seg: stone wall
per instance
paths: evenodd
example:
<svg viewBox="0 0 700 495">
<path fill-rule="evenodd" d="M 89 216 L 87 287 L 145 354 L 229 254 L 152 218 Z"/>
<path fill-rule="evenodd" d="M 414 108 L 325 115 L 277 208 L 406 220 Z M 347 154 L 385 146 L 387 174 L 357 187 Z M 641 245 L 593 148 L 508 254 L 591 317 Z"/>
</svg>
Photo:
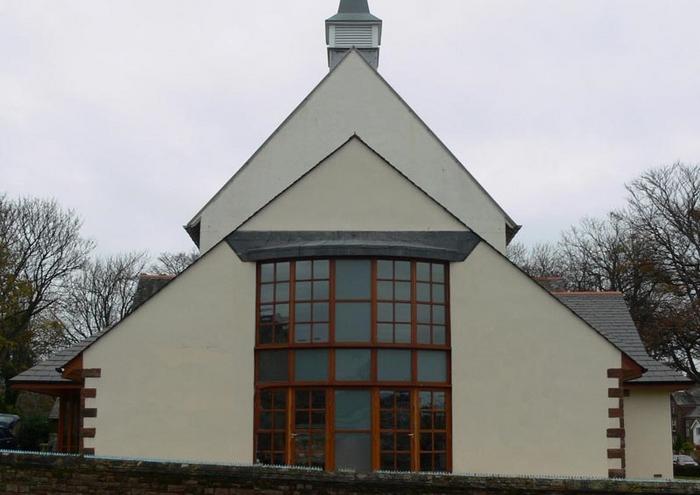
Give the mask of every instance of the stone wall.
<svg viewBox="0 0 700 495">
<path fill-rule="evenodd" d="M 48 456 L 0 452 L 0 495 L 30 494 L 35 495 L 60 494 L 108 494 L 152 495 L 161 494 L 230 495 L 262 493 L 266 495 L 287 494 L 414 494 L 432 493 L 482 495 L 498 495 L 631 494 L 700 494 L 700 483 L 659 481 L 641 482 L 610 480 L 512 478 L 404 474 L 382 474 L 326 473 L 312 470 L 222 466 L 99 459 L 67 456 Z"/>
</svg>

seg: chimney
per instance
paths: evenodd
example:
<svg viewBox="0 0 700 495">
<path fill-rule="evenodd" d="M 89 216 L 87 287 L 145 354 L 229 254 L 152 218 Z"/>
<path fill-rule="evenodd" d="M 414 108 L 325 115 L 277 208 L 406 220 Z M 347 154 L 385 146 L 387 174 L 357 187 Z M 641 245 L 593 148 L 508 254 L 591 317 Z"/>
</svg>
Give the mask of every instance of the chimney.
<svg viewBox="0 0 700 495">
<path fill-rule="evenodd" d="M 367 0 L 341 0 L 337 15 L 326 20 L 326 40 L 328 48 L 328 57 L 329 69 L 333 69 L 350 49 L 356 48 L 376 70 L 379 64 L 379 47 L 381 43 L 382 21 L 370 13 Z"/>
</svg>

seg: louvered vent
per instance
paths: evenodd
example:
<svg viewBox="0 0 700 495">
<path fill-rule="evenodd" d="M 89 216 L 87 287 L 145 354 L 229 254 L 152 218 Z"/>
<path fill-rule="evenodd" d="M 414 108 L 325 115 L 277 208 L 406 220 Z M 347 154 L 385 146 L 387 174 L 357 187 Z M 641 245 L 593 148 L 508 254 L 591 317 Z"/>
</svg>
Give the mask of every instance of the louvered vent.
<svg viewBox="0 0 700 495">
<path fill-rule="evenodd" d="M 335 27 L 335 47 L 356 47 L 360 48 L 364 47 L 368 48 L 373 47 L 373 30 L 371 25 L 349 26 L 344 26 L 340 25 Z"/>
</svg>

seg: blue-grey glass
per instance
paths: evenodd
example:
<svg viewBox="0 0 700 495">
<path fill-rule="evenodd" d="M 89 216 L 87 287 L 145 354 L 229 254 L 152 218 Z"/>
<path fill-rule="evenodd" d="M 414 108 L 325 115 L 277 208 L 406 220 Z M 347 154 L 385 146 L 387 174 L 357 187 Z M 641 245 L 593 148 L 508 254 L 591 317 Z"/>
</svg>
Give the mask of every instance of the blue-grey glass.
<svg viewBox="0 0 700 495">
<path fill-rule="evenodd" d="M 445 409 L 445 398 L 446 396 L 444 392 L 434 392 L 433 397 L 433 404 L 435 409 Z"/>
<path fill-rule="evenodd" d="M 411 304 L 406 304 L 400 303 L 395 305 L 395 321 L 400 322 L 411 322 Z"/>
<path fill-rule="evenodd" d="M 397 324 L 395 327 L 395 343 L 411 343 L 411 326 L 404 324 Z"/>
<path fill-rule="evenodd" d="M 417 328 L 417 342 L 420 344 L 431 344 L 431 330 L 430 326 L 426 325 L 419 325 Z"/>
<path fill-rule="evenodd" d="M 371 295 L 371 264 L 369 260 L 336 260 L 336 300 L 354 300 L 369 299 Z"/>
<path fill-rule="evenodd" d="M 265 284 L 261 286 L 261 303 L 267 303 L 274 301 L 274 284 Z"/>
<path fill-rule="evenodd" d="M 395 282 L 395 292 L 394 299 L 402 301 L 410 301 L 411 297 L 411 286 L 410 282 Z"/>
<path fill-rule="evenodd" d="M 442 345 L 446 343 L 446 326 L 433 326 L 433 344 Z"/>
<path fill-rule="evenodd" d="M 433 284 L 432 289 L 433 287 L 433 302 L 440 303 L 444 303 L 445 301 L 445 286 L 442 284 Z"/>
<path fill-rule="evenodd" d="M 428 391 L 422 391 L 419 393 L 419 397 L 420 405 L 421 409 L 431 409 L 432 407 L 432 392 Z"/>
<path fill-rule="evenodd" d="M 289 305 L 287 304 L 279 304 L 275 305 L 275 316 L 278 321 L 288 321 L 289 317 Z"/>
<path fill-rule="evenodd" d="M 371 303 L 336 303 L 335 310 L 335 317 L 336 321 L 335 330 L 335 337 L 337 342 L 369 342 L 371 330 Z"/>
<path fill-rule="evenodd" d="M 371 425 L 371 399 L 369 390 L 335 390 L 335 425 L 336 429 L 342 429 L 357 430 L 370 429 Z"/>
<path fill-rule="evenodd" d="M 307 324 L 295 324 L 295 343 L 311 343 L 311 326 Z"/>
<path fill-rule="evenodd" d="M 377 308 L 377 321 L 390 322 L 394 320 L 393 315 L 393 304 L 389 303 L 378 303 Z"/>
<path fill-rule="evenodd" d="M 312 289 L 311 291 L 312 286 L 311 282 L 296 282 L 296 291 L 295 296 L 297 301 L 306 301 L 311 300 L 312 296 Z"/>
<path fill-rule="evenodd" d="M 274 264 L 262 264 L 261 267 L 261 282 L 274 282 Z"/>
<path fill-rule="evenodd" d="M 329 283 L 326 281 L 319 281 L 313 283 L 313 296 L 315 300 L 329 300 Z"/>
<path fill-rule="evenodd" d="M 441 325 L 445 323 L 445 307 L 441 305 L 436 305 L 438 306 L 433 306 L 433 321 L 432 319 L 433 324 L 439 324 Z"/>
<path fill-rule="evenodd" d="M 367 350 L 356 350 L 336 350 L 336 380 L 343 381 L 366 381 L 370 380 L 371 364 L 371 351 Z"/>
<path fill-rule="evenodd" d="M 369 433 L 336 433 L 335 438 L 335 463 L 337 469 L 346 469 L 353 470 L 357 472 L 370 472 L 372 469 L 372 462 L 371 437 Z"/>
<path fill-rule="evenodd" d="M 421 302 L 431 302 L 431 285 L 428 283 L 417 283 L 417 300 Z"/>
<path fill-rule="evenodd" d="M 392 282 L 384 281 L 379 281 L 377 284 L 377 293 L 378 299 L 383 300 L 393 300 L 393 286 Z"/>
<path fill-rule="evenodd" d="M 438 351 L 419 351 L 417 360 L 418 362 L 418 382 L 447 382 L 447 356 L 446 352 Z"/>
<path fill-rule="evenodd" d="M 377 350 L 377 372 L 379 381 L 411 381 L 411 351 L 403 350 Z"/>
<path fill-rule="evenodd" d="M 377 341 L 384 343 L 393 343 L 393 325 L 389 323 L 390 324 L 377 324 Z"/>
<path fill-rule="evenodd" d="M 315 323 L 313 326 L 313 343 L 327 343 L 329 340 L 329 325 L 326 323 Z"/>
<path fill-rule="evenodd" d="M 282 262 L 277 264 L 276 277 L 276 282 L 284 281 L 288 281 L 290 278 L 290 262 Z"/>
<path fill-rule="evenodd" d="M 417 304 L 417 323 L 430 323 L 430 305 L 425 305 Z"/>
<path fill-rule="evenodd" d="M 317 279 L 329 279 L 329 260 L 316 260 L 313 262 L 314 278 Z"/>
<path fill-rule="evenodd" d="M 326 381 L 328 378 L 328 350 L 302 350 L 295 353 L 295 379 L 298 381 Z"/>
<path fill-rule="evenodd" d="M 329 321 L 329 303 L 313 303 L 313 320 L 321 322 Z"/>
<path fill-rule="evenodd" d="M 260 318 L 261 322 L 268 322 L 272 321 L 274 314 L 274 306 L 272 305 L 264 305 L 266 306 L 261 306 L 260 313 Z"/>
<path fill-rule="evenodd" d="M 395 279 L 400 280 L 411 280 L 410 266 L 410 262 L 406 261 L 397 261 L 394 266 L 395 272 Z"/>
<path fill-rule="evenodd" d="M 377 263 L 377 277 L 381 279 L 393 279 L 393 261 L 379 260 Z"/>
<path fill-rule="evenodd" d="M 417 277 L 417 281 L 426 281 L 424 282 L 430 281 L 430 277 L 431 265 L 428 263 L 417 263 L 417 269 L 416 267 Z"/>
<path fill-rule="evenodd" d="M 306 322 L 311 321 L 311 304 L 307 303 L 299 303 L 295 305 L 295 322 Z"/>
<path fill-rule="evenodd" d="M 288 381 L 288 352 L 284 350 L 282 351 L 263 351 L 258 353 L 258 378 L 260 382 L 265 382 Z"/>
<path fill-rule="evenodd" d="M 289 301 L 289 283 L 277 283 L 276 288 L 275 295 L 276 301 Z"/>
<path fill-rule="evenodd" d="M 311 261 L 296 261 L 296 270 L 295 275 L 297 280 L 308 280 L 312 278 L 312 265 Z"/>
<path fill-rule="evenodd" d="M 445 273 L 444 265 L 440 264 L 433 264 L 432 267 L 432 281 L 435 282 L 440 282 L 440 283 L 444 282 L 445 278 Z"/>
</svg>

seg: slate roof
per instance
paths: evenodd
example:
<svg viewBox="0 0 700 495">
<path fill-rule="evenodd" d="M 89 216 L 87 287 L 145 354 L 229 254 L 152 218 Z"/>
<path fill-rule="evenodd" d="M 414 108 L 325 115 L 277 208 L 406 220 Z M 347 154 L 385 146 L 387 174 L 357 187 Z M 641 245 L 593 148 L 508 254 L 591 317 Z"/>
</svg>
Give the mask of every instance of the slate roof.
<svg viewBox="0 0 700 495">
<path fill-rule="evenodd" d="M 110 327 L 74 345 L 55 353 L 45 360 L 11 379 L 10 382 L 15 384 L 28 383 L 42 383 L 65 384 L 72 383 L 71 379 L 64 379 L 56 369 L 64 367 L 108 331 L 113 327 Z M 134 301 L 131 311 L 136 309 L 170 282 L 175 277 L 167 275 L 156 275 L 142 274 L 139 278 L 139 283 L 134 297 Z"/>
<path fill-rule="evenodd" d="M 642 377 L 629 381 L 629 383 L 691 383 L 690 379 L 661 362 L 654 359 L 648 354 L 632 319 L 622 294 L 617 292 L 561 292 L 552 294 L 619 348 L 647 370 Z"/>
<path fill-rule="evenodd" d="M 381 22 L 381 20 L 375 16 L 371 14 L 368 4 L 368 0 L 341 0 L 337 14 L 326 21 L 332 22 Z"/>
</svg>

